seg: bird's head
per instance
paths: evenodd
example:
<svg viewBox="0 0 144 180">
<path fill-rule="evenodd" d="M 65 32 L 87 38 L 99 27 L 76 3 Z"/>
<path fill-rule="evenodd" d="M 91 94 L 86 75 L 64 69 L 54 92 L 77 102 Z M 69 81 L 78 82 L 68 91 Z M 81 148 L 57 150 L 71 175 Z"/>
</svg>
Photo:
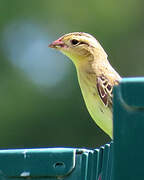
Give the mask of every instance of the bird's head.
<svg viewBox="0 0 144 180">
<path fill-rule="evenodd" d="M 90 60 L 95 57 L 100 58 L 100 56 L 107 56 L 105 52 L 97 40 L 92 36 L 86 33 L 80 32 L 76 32 L 72 33 L 66 34 L 50 44 L 49 47 L 57 49 L 67 56 L 77 65 Z"/>
</svg>

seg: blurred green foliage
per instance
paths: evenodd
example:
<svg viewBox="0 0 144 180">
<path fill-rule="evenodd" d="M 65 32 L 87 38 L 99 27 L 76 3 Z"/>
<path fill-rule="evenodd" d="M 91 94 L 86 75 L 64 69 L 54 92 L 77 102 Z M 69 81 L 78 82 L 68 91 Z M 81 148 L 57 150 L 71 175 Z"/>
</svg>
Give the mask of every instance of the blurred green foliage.
<svg viewBox="0 0 144 180">
<path fill-rule="evenodd" d="M 88 1 L 78 0 L 69 1 L 65 0 L 61 1 L 48 1 L 44 0 L 40 1 L 34 0 L 29 1 L 9 0 L 0 0 L 0 94 L 0 148 L 19 148 L 60 146 L 94 148 L 111 140 L 95 125 L 95 124 L 88 113 L 83 100 L 77 80 L 75 68 L 67 58 L 57 52 L 47 48 L 48 44 L 65 33 L 76 31 L 88 32 L 96 37 L 101 43 L 108 54 L 111 63 L 122 76 L 144 76 L 144 36 L 143 32 L 144 26 L 143 16 L 144 16 L 143 6 L 144 4 L 142 0 L 120 0 L 122 1 L 106 0 L 96 1 L 92 0 Z"/>
</svg>

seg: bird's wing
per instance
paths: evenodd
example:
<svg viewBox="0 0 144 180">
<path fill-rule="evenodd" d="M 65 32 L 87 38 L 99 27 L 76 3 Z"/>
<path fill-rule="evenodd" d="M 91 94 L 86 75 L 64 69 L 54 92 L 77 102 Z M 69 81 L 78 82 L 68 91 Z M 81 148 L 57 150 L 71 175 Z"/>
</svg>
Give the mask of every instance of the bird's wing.
<svg viewBox="0 0 144 180">
<path fill-rule="evenodd" d="M 107 80 L 109 79 L 104 76 L 100 76 L 98 77 L 97 78 L 97 86 L 98 92 L 105 106 L 108 106 L 112 107 L 112 101 L 113 93 L 112 95 L 113 87 L 113 86 L 118 84 L 120 82 L 117 80 L 111 80 L 113 81 Z"/>
</svg>

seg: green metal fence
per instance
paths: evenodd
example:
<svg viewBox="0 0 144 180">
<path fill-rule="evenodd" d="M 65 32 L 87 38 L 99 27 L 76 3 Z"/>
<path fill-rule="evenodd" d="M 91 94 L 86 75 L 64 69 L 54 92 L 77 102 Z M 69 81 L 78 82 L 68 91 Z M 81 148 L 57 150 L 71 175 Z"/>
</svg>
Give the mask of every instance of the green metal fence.
<svg viewBox="0 0 144 180">
<path fill-rule="evenodd" d="M 46 180 L 55 180 L 59 179 L 72 180 L 138 180 L 136 179 L 144 180 L 144 111 L 144 78 L 124 78 L 120 84 L 120 85 L 114 88 L 114 108 L 113 112 L 114 116 L 114 139 L 111 143 L 97 149 L 92 150 L 82 149 L 58 148 L 29 149 L 13 150 L 0 150 L 0 180 L 17 180 L 21 179 Z"/>
<path fill-rule="evenodd" d="M 118 87 L 115 87 L 114 92 L 114 138 L 113 161 L 113 180 L 124 180 L 128 179 L 133 180 L 143 180 L 144 178 L 144 78 L 125 78 Z"/>
</svg>

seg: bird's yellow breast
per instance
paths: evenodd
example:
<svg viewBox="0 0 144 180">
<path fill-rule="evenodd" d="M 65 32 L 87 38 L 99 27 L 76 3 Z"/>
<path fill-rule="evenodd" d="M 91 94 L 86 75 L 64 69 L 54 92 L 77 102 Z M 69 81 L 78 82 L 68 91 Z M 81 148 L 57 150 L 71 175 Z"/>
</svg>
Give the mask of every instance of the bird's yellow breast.
<svg viewBox="0 0 144 180">
<path fill-rule="evenodd" d="M 83 72 L 80 68 L 80 70 L 77 68 L 78 79 L 79 83 L 82 93 L 83 96 L 88 110 L 90 114 L 98 126 L 102 129 L 112 138 L 112 113 L 110 109 L 104 105 L 104 104 L 100 98 L 100 97 L 98 94 L 98 92 L 96 84 L 96 76 L 91 74 L 87 74 L 84 70 Z"/>
</svg>

